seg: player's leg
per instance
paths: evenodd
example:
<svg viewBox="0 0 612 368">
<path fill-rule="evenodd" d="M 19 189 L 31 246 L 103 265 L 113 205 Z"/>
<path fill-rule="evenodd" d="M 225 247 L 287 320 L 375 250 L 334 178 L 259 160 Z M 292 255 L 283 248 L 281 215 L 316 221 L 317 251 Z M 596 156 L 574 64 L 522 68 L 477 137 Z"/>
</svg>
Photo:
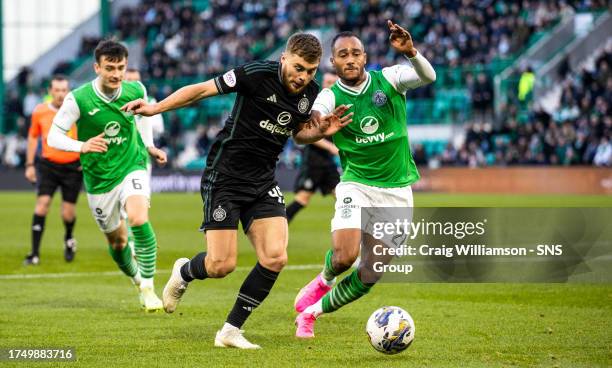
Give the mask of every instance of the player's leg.
<svg viewBox="0 0 612 368">
<path fill-rule="evenodd" d="M 217 346 L 235 346 L 240 348 L 253 349 L 260 347 L 249 342 L 242 336 L 240 330 L 253 311 L 263 303 L 273 287 L 280 272 L 287 262 L 287 254 L 286 250 L 288 238 L 287 222 L 284 216 L 256 219 L 252 221 L 247 234 L 256 251 L 258 261 L 245 279 L 239 290 L 238 296 L 232 309 L 228 315 L 226 322 L 223 327 L 217 334 L 215 342 Z"/>
<path fill-rule="evenodd" d="M 77 248 L 77 244 L 76 240 L 73 235 L 74 226 L 76 222 L 76 207 L 74 203 L 63 201 L 61 208 L 61 214 L 64 225 L 65 230 L 64 241 L 64 257 L 66 262 L 70 262 L 73 261 Z"/>
<path fill-rule="evenodd" d="M 296 322 L 298 329 L 295 336 L 307 338 L 314 337 L 313 326 L 317 317 L 324 313 L 331 313 L 367 294 L 377 281 L 382 277 L 381 273 L 374 272 L 372 265 L 377 260 L 387 265 L 391 260 L 391 256 L 375 257 L 370 250 L 377 243 L 371 235 L 366 234 L 364 239 L 360 240 L 364 242 L 364 247 L 368 250 L 365 255 L 365 261 L 360 262 L 359 267 L 345 277 L 328 293 L 320 300 L 308 307 L 297 317 Z M 412 194 L 410 187 L 402 188 L 392 188 L 388 189 L 369 187 L 356 184 L 351 186 L 356 190 L 353 194 L 362 194 L 362 198 L 367 197 L 367 201 L 361 201 L 361 207 L 374 207 L 383 209 L 387 207 L 400 207 L 409 208 L 413 207 Z M 358 244 L 356 239 L 361 238 L 361 230 L 341 228 L 350 224 L 340 221 L 333 223 L 332 227 L 337 229 L 334 232 L 334 252 L 338 249 L 348 249 L 343 246 L 351 244 Z M 334 273 L 336 267 L 343 269 L 352 258 L 353 262 L 358 254 L 358 247 L 356 254 L 350 255 L 345 254 L 337 259 L 328 253 L 324 273 L 331 268 Z M 382 215 L 387 221 L 391 219 L 384 210 L 381 210 Z M 345 192 L 338 190 L 338 195 L 347 198 Z M 382 239 L 388 246 L 392 245 L 390 239 Z"/>
<path fill-rule="evenodd" d="M 31 250 L 24 260 L 24 265 L 38 265 L 40 261 L 40 244 L 44 230 L 46 217 L 51 203 L 52 197 L 49 195 L 40 195 L 37 196 L 34 213 L 32 218 L 31 229 Z"/>
<path fill-rule="evenodd" d="M 370 198 L 361 187 L 352 183 L 340 183 L 336 188 L 337 195 L 335 216 L 332 221 L 332 232 L 333 247 L 326 253 L 322 272 L 313 280 L 302 289 L 296 298 L 295 307 L 300 314 L 296 319 L 297 330 L 296 336 L 302 338 L 314 338 L 314 322 L 319 315 L 324 312 L 323 304 L 328 312 L 332 311 L 332 307 L 336 309 L 360 297 L 369 291 L 368 287 L 357 281 L 357 270 L 353 271 L 334 287 L 336 277 L 350 268 L 359 255 L 359 249 L 361 242 L 361 208 L 370 206 Z"/>
<path fill-rule="evenodd" d="M 138 264 L 130 247 L 127 246 L 127 230 L 124 222 L 120 220 L 120 216 L 118 215 L 115 217 L 119 218 L 119 222 L 114 230 L 105 233 L 108 244 L 108 249 L 109 253 L 121 271 L 132 280 L 133 284 L 137 287 L 140 285 L 141 281 L 138 268 Z"/>
<path fill-rule="evenodd" d="M 358 277 L 358 269 L 355 269 L 334 286 L 336 276 L 351 268 L 358 256 L 361 239 L 361 230 L 352 228 L 334 230 L 333 235 L 333 248 L 326 253 L 323 271 L 305 287 L 301 290 L 296 299 L 295 308 L 300 313 L 296 319 L 296 336 L 300 338 L 314 338 L 314 322 L 321 313 L 329 313 L 355 300 L 368 293 L 371 286 L 363 284 Z"/>
<path fill-rule="evenodd" d="M 128 223 L 134 235 L 134 254 L 137 264 L 140 281 L 138 287 L 141 306 L 148 312 L 154 312 L 162 309 L 162 302 L 155 293 L 154 288 L 154 277 L 156 265 L 157 251 L 157 246 L 156 237 L 152 227 L 148 220 L 148 213 L 149 199 L 145 195 L 134 195 L 128 196 L 123 207 L 127 215 Z M 128 234 L 127 227 L 124 221 L 121 221 L 121 228 L 124 235 L 122 241 L 124 249 L 131 249 L 128 243 Z"/>
<path fill-rule="evenodd" d="M 360 230 L 357 231 L 363 234 L 359 234 L 353 229 L 341 229 L 334 231 L 334 250 L 337 244 L 343 243 L 350 244 L 360 238 L 364 249 L 363 258 L 358 267 L 345 277 L 327 294 L 318 302 L 306 309 L 304 313 L 311 313 L 315 318 L 324 313 L 330 313 L 366 295 L 375 284 L 379 281 L 383 274 L 375 271 L 373 266 L 376 261 L 386 265 L 390 263 L 393 257 L 387 254 L 376 255 L 372 250 L 376 244 L 381 244 L 386 247 L 394 247 L 403 241 L 395 244 L 394 234 L 386 236 L 379 240 L 375 239 L 366 227 L 367 234 Z M 401 210 L 389 212 L 386 208 L 391 207 L 412 208 L 412 194 L 410 188 L 368 188 L 372 201 L 371 206 L 375 208 L 369 210 L 368 222 L 394 222 Z M 333 267 L 346 267 L 346 263 L 355 258 L 359 254 L 357 253 L 339 262 L 332 261 Z M 409 222 L 412 218 L 412 210 L 407 210 L 406 217 Z M 347 231 L 353 232 L 350 236 Z"/>
<path fill-rule="evenodd" d="M 131 249 L 127 246 L 127 232 L 124 221 L 121 216 L 120 191 L 120 185 L 106 193 L 96 194 L 87 193 L 88 204 L 98 227 L 104 234 L 106 238 L 108 246 L 108 252 L 119 268 L 125 275 L 129 277 L 137 287 L 140 283 L 140 276 L 138 272 L 138 266 Z"/>
<path fill-rule="evenodd" d="M 360 208 L 368 204 L 368 198 L 361 192 L 359 188 L 351 183 L 339 183 L 336 189 L 337 195 L 335 207 L 335 214 L 332 220 L 332 248 L 325 253 L 323 271 L 318 275 L 300 291 L 296 297 L 294 306 L 297 312 L 302 312 L 309 306 L 320 300 L 331 288 L 335 283 L 335 278 L 349 268 L 358 256 L 361 237 L 360 229 L 361 225 Z"/>
<path fill-rule="evenodd" d="M 276 183 L 265 183 L 259 187 L 248 206 L 244 206 L 240 214 L 240 220 L 244 229 L 256 251 L 258 262 L 245 279 L 240 289 L 235 303 L 223 327 L 217 334 L 215 340 L 215 345 L 220 347 L 231 346 L 246 349 L 257 349 L 261 347 L 251 343 L 242 335 L 241 328 L 253 310 L 263 302 L 270 292 L 280 272 L 287 262 L 287 254 L 288 230 L 283 195 Z"/>
<path fill-rule="evenodd" d="M 296 191 L 293 202 L 287 206 L 287 218 L 288 222 L 291 222 L 297 213 L 307 206 L 314 192 L 304 190 Z"/>
<path fill-rule="evenodd" d="M 45 226 L 46 217 L 54 194 L 59 184 L 58 176 L 53 171 L 53 167 L 42 158 L 38 165 L 38 171 L 37 198 L 31 226 L 31 252 L 25 258 L 24 265 L 38 265 L 40 261 L 40 246 Z"/>
<path fill-rule="evenodd" d="M 134 249 L 143 283 L 148 284 L 148 286 L 152 286 L 156 268 L 157 248 L 156 236 L 148 217 L 149 199 L 143 195 L 130 195 L 125 202 L 125 209 L 127 216 L 128 224 L 134 237 Z"/>
<path fill-rule="evenodd" d="M 70 262 L 74 259 L 77 248 L 77 242 L 73 235 L 73 232 L 76 221 L 76 205 L 82 184 L 82 173 L 78 168 L 77 164 L 67 166 L 65 177 L 62 178 L 61 188 L 62 194 L 62 203 L 61 214 L 65 229 L 64 240 L 64 257 L 67 262 Z"/>
<path fill-rule="evenodd" d="M 316 303 L 305 309 L 305 313 L 311 313 L 316 317 L 322 313 L 330 313 L 353 301 L 358 299 L 368 293 L 374 283 L 365 283 L 360 264 L 360 267 L 356 268 L 336 285 L 320 300 Z M 345 270 L 349 269 L 359 254 L 359 247 L 361 240 L 361 230 L 353 229 L 339 229 L 334 232 L 334 255 L 331 261 L 326 264 L 326 270 L 330 262 L 332 267 Z M 344 248 L 344 254 L 336 256 L 335 251 Z M 367 281 L 372 281 L 371 278 Z"/>
<path fill-rule="evenodd" d="M 154 277 L 156 268 L 157 252 L 157 242 L 155 233 L 153 227 L 149 221 L 148 215 L 150 200 L 150 193 L 149 176 L 145 170 L 137 170 L 127 175 L 122 182 L 120 186 L 120 200 L 122 213 L 122 217 L 127 219 L 134 238 L 134 251 L 138 266 L 141 281 L 139 287 L 141 301 L 146 311 L 156 311 L 162 309 L 162 302 L 155 293 L 154 288 Z M 126 245 L 127 243 L 127 228 L 126 230 Z"/>
<path fill-rule="evenodd" d="M 163 302 L 164 310 L 168 313 L 174 312 L 189 283 L 196 279 L 201 280 L 208 278 L 223 278 L 234 270 L 236 266 L 237 256 L 237 229 L 218 229 L 216 230 L 208 230 L 205 235 L 207 246 L 207 251 L 198 253 L 192 259 L 184 258 L 179 258 L 174 265 L 171 276 L 163 291 Z"/>
<path fill-rule="evenodd" d="M 179 301 L 186 289 L 188 283 L 196 279 L 202 280 L 208 278 L 222 278 L 234 270 L 237 257 L 237 230 L 240 212 L 240 208 L 234 201 L 240 201 L 241 194 L 236 190 L 235 179 L 220 177 L 215 170 L 208 170 L 203 173 L 201 185 L 201 193 L 203 204 L 203 219 L 200 230 L 206 232 L 207 252 L 200 252 L 191 259 L 185 258 L 179 258 L 175 262 L 171 276 L 164 289 L 163 294 L 164 309 L 168 313 L 174 312 Z"/>
<path fill-rule="evenodd" d="M 88 202 L 90 208 L 98 226 L 105 235 L 107 241 L 109 254 L 123 273 L 130 278 L 132 282 L 136 287 L 141 297 L 141 306 L 144 307 L 142 298 L 142 294 L 140 291 L 141 279 L 136 259 L 132 250 L 127 244 L 127 228 L 125 223 L 124 210 L 122 214 L 122 203 L 120 199 L 121 191 L 121 185 L 118 185 L 109 192 L 98 194 L 87 194 Z M 161 308 L 161 302 L 159 302 L 159 308 Z"/>
</svg>

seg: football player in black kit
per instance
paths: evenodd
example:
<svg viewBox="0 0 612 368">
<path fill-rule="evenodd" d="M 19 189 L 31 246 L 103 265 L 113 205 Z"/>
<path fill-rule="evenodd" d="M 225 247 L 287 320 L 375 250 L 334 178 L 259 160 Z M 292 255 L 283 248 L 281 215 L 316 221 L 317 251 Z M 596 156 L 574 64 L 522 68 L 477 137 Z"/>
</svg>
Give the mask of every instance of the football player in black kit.
<svg viewBox="0 0 612 368">
<path fill-rule="evenodd" d="M 294 193 L 295 191 L 294 201 L 287 206 L 287 220 L 290 223 L 297 213 L 307 206 L 313 194 L 319 189 L 322 195 L 335 194 L 335 187 L 340 182 L 340 177 L 335 159 L 338 154 L 338 149 L 331 140 L 325 138 L 304 147 L 302 155 L 302 161 L 300 169 L 296 179 Z M 323 88 L 331 88 L 338 78 L 337 74 L 330 72 L 324 72 L 322 80 L 322 84 Z"/>
<path fill-rule="evenodd" d="M 219 347 L 235 347 L 243 349 L 259 349 L 260 345 L 252 344 L 242 334 L 241 327 L 254 309 L 262 303 L 269 293 L 287 260 L 288 230 L 283 196 L 276 183 L 274 173 L 278 158 L 289 136 L 301 144 L 311 143 L 336 132 L 351 121 L 352 114 L 343 115 L 349 107 L 341 106 L 320 122 L 311 122 L 309 112 L 320 88 L 313 80 L 323 51 L 317 37 L 299 32 L 290 37 L 280 61 L 255 61 L 230 70 L 224 74 L 208 81 L 183 87 L 155 105 L 139 99 L 122 106 L 123 111 L 149 116 L 190 105 L 202 99 L 220 94 L 237 93 L 233 110 L 210 150 L 201 183 L 201 192 L 203 203 L 203 221 L 200 229 L 205 232 L 207 251 L 199 253 L 191 259 L 181 258 L 175 262 L 171 276 L 163 291 L 163 302 L 165 311 L 172 314 L 190 282 L 195 279 L 222 278 L 235 269 L 237 258 L 237 230 L 239 221 L 255 249 L 258 261 L 241 286 L 235 304 L 222 328 L 217 332 L 214 344 Z"/>
</svg>

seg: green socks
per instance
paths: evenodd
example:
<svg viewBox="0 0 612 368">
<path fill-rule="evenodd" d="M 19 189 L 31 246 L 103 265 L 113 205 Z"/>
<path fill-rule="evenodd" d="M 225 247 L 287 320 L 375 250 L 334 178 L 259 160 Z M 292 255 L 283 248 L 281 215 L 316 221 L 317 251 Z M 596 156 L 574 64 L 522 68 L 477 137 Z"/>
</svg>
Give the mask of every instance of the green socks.
<svg viewBox="0 0 612 368">
<path fill-rule="evenodd" d="M 328 281 L 332 281 L 335 277 L 341 273 L 336 272 L 333 267 L 332 262 L 333 250 L 329 249 L 326 254 L 325 259 L 324 267 L 322 273 L 323 278 Z"/>
<path fill-rule="evenodd" d="M 131 227 L 134 241 L 134 247 L 141 277 L 145 279 L 150 279 L 154 277 L 156 265 L 157 247 L 156 236 L 150 223 L 146 221 L 143 225 Z"/>
<path fill-rule="evenodd" d="M 133 257 L 130 247 L 126 245 L 123 249 L 119 250 L 115 250 L 109 244 L 109 253 L 113 259 L 117 264 L 120 270 L 125 274 L 130 277 L 136 276 L 138 269 L 138 265 L 136 261 Z"/>
<path fill-rule="evenodd" d="M 372 286 L 365 285 L 359 278 L 357 269 L 356 269 L 345 277 L 329 292 L 322 298 L 322 311 L 325 313 L 330 313 L 358 299 L 369 292 Z M 327 267 L 327 256 L 326 258 L 326 269 Z M 327 255 L 331 254 L 330 250 Z"/>
</svg>

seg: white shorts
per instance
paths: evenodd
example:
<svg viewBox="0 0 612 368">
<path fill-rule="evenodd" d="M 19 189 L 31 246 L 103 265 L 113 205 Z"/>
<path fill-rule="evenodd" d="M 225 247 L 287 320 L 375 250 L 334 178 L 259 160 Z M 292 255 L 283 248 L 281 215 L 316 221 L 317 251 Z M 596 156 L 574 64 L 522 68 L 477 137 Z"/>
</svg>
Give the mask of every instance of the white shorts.
<svg viewBox="0 0 612 368">
<path fill-rule="evenodd" d="M 354 182 L 341 182 L 336 187 L 335 191 L 336 195 L 335 214 L 331 222 L 331 228 L 332 232 L 340 229 L 361 229 L 361 208 L 364 207 L 376 208 L 381 207 L 413 207 L 413 198 L 412 191 L 410 186 L 395 188 L 383 188 L 366 185 Z"/>
<path fill-rule="evenodd" d="M 127 214 L 125 210 L 125 204 L 128 197 L 136 195 L 141 195 L 150 200 L 150 185 L 149 176 L 146 170 L 138 170 L 130 173 L 126 176 L 120 184 L 113 188 L 110 192 L 98 194 L 87 194 L 89 206 L 98 226 L 102 232 L 107 233 L 113 232 L 120 226 L 122 221 L 127 218 Z"/>
</svg>

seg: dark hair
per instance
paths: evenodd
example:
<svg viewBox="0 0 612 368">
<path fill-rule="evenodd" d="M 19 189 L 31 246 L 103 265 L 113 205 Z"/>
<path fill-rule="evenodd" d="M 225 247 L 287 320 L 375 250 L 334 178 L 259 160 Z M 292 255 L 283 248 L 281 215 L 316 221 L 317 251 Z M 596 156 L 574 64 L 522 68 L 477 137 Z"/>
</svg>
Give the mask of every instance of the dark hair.
<svg viewBox="0 0 612 368">
<path fill-rule="evenodd" d="M 94 56 L 97 63 L 100 63 L 102 56 L 105 56 L 108 61 L 113 62 L 117 62 L 122 60 L 128 57 L 128 51 L 126 47 L 114 39 L 104 39 L 98 43 L 94 51 Z"/>
<path fill-rule="evenodd" d="M 331 50 L 333 55 L 336 41 L 341 38 L 348 38 L 352 37 L 356 38 L 361 42 L 360 37 L 359 39 L 358 35 L 353 32 L 348 31 L 344 31 L 335 35 L 331 43 Z"/>
<path fill-rule="evenodd" d="M 69 79 L 65 76 L 66 75 L 61 74 L 56 74 L 52 76 L 51 81 L 64 81 Z"/>
<path fill-rule="evenodd" d="M 63 82 L 64 81 L 68 81 L 68 79 L 65 75 L 61 74 L 56 74 L 52 76 L 52 77 L 49 81 L 49 88 L 51 88 L 53 81 Z"/>
<path fill-rule="evenodd" d="M 296 33 L 289 38 L 287 42 L 286 51 L 297 55 L 301 57 L 306 61 L 310 63 L 315 63 L 319 61 L 321 57 L 322 53 L 322 49 L 320 41 L 313 35 L 305 33 Z"/>
</svg>

